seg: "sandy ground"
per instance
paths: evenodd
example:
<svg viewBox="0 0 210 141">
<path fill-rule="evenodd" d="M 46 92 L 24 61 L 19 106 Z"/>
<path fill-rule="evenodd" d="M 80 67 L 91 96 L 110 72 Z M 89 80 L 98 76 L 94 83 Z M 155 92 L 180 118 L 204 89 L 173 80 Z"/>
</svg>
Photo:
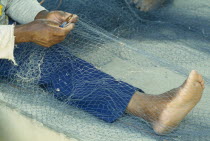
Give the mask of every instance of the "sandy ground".
<svg viewBox="0 0 210 141">
<path fill-rule="evenodd" d="M 0 101 L 0 141 L 30 141 L 41 141 L 45 140 L 56 141 L 77 141 L 76 139 L 72 139 L 68 138 L 63 134 L 60 134 L 43 126 L 43 125 L 35 120 L 33 120 L 20 114 L 17 110 L 10 108 L 4 103 Z"/>
</svg>

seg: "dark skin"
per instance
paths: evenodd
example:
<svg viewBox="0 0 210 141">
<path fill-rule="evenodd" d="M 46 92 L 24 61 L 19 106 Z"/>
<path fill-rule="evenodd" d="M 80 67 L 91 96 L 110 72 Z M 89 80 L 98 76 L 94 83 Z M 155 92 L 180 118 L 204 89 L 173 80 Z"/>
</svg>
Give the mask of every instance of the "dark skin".
<svg viewBox="0 0 210 141">
<path fill-rule="evenodd" d="M 78 16 L 73 14 L 61 11 L 54 11 L 50 12 L 46 11 L 40 11 L 35 18 L 35 20 L 30 23 L 22 25 L 15 26 L 14 36 L 15 35 L 16 36 L 15 41 L 16 44 L 26 42 L 33 42 L 39 45 L 46 47 L 50 47 L 63 41 L 69 33 L 74 27 L 78 19 Z M 63 28 L 59 27 L 63 22 L 65 22 L 72 23 L 68 25 L 69 26 Z M 69 20 L 68 17 L 73 17 Z"/>
</svg>

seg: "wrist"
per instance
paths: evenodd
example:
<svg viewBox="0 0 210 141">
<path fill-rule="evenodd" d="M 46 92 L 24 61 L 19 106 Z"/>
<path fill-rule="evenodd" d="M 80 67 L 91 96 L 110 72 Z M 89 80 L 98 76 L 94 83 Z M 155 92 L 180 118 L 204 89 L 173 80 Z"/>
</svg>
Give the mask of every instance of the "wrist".
<svg viewBox="0 0 210 141">
<path fill-rule="evenodd" d="M 29 31 L 27 29 L 27 25 L 17 25 L 19 26 L 15 26 L 14 31 L 15 41 L 16 45 L 18 43 L 28 42 L 31 42 L 31 35 Z"/>
<path fill-rule="evenodd" d="M 44 11 L 41 11 L 36 15 L 35 20 L 40 19 L 46 19 L 49 12 L 46 10 L 42 10 Z"/>
</svg>

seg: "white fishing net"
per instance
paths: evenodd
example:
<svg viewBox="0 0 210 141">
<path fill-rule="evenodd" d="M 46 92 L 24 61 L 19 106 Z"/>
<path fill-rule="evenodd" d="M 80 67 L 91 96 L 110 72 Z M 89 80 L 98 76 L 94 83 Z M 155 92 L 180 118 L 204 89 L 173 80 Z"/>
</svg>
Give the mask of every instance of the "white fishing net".
<svg viewBox="0 0 210 141">
<path fill-rule="evenodd" d="M 206 0 L 178 0 L 170 1 L 160 9 L 148 13 L 140 12 L 130 0 L 64 0 L 58 9 L 79 15 L 80 19 L 73 32 L 69 35 L 65 41 L 51 48 L 47 49 L 31 43 L 27 43 L 19 44 L 15 51 L 15 56 L 18 66 L 13 66 L 8 60 L 0 60 L 0 101 L 6 102 L 9 106 L 14 107 L 24 114 L 42 123 L 46 126 L 66 135 L 82 141 L 113 141 L 120 140 L 125 141 L 156 140 L 207 141 L 210 137 L 210 98 L 209 94 L 210 72 L 210 3 Z M 150 124 L 144 120 L 130 115 L 117 112 L 121 104 L 126 106 L 127 96 L 123 94 L 131 92 L 134 86 L 143 90 L 144 92 L 152 94 L 159 94 L 181 85 L 188 75 L 191 70 L 196 70 L 204 76 L 206 88 L 201 101 L 187 117 L 182 121 L 180 126 L 176 130 L 169 134 L 165 135 L 157 135 L 152 129 Z M 59 1 L 47 0 L 43 5 L 50 10 L 55 10 L 59 4 Z M 110 120 L 109 115 L 119 117 L 114 123 L 108 123 L 102 120 Z M 117 101 L 121 102 L 119 105 L 111 100 L 115 97 Z M 110 113 L 106 113 L 105 109 L 112 109 Z M 106 73 L 97 73 L 100 70 Z M 101 94 L 95 98 L 96 93 Z M 94 65 L 87 64 L 86 61 Z"/>
</svg>

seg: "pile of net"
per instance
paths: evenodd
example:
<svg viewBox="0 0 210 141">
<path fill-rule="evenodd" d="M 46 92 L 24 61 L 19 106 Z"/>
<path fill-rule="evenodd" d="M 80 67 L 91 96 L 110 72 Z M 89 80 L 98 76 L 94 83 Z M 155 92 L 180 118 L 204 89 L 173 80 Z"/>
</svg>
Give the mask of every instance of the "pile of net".
<svg viewBox="0 0 210 141">
<path fill-rule="evenodd" d="M 20 55 L 16 58 L 19 68 L 7 68 L 5 61 L 0 63 L 1 72 L 0 73 L 0 100 L 15 108 L 25 115 L 42 123 L 46 126 L 58 132 L 82 141 L 115 141 L 119 140 L 126 141 L 162 140 L 199 141 L 209 140 L 210 136 L 210 39 L 210 3 L 206 0 L 178 0 L 170 1 L 160 9 L 148 13 L 140 12 L 130 0 L 64 0 L 58 8 L 60 2 L 53 0 L 48 0 L 43 4 L 48 10 L 53 10 L 57 9 L 76 14 L 81 18 L 75 28 L 64 42 L 49 49 L 30 43 L 19 44 L 15 51 Z M 196 70 L 204 76 L 206 88 L 200 102 L 189 114 L 182 122 L 180 126 L 170 134 L 164 135 L 157 135 L 152 129 L 149 123 L 139 118 L 126 114 L 113 123 L 107 123 L 80 109 L 75 105 L 71 107 L 68 103 L 81 100 L 68 97 L 64 101 L 54 98 L 56 96 L 50 90 L 46 90 L 46 85 L 40 85 L 40 81 L 43 74 L 49 75 L 53 72 L 58 72 L 67 71 L 68 66 L 62 66 L 61 70 L 58 62 L 51 62 L 49 58 L 50 54 L 54 54 L 54 56 L 66 58 L 66 64 L 71 65 L 68 60 L 75 56 L 92 64 L 98 69 L 114 77 L 118 81 L 123 81 L 141 89 L 150 94 L 159 94 L 181 85 L 191 70 Z M 77 72 L 67 73 L 65 78 L 59 78 L 55 91 L 64 91 L 71 88 L 72 95 L 74 90 L 78 83 L 86 85 L 85 81 L 77 82 L 82 77 L 93 77 L 81 75 L 85 71 L 93 71 L 87 66 Z M 73 74 L 78 74 L 78 80 L 73 80 L 70 87 L 63 87 L 62 81 L 69 78 Z M 102 84 L 98 80 L 90 85 L 93 92 L 97 89 L 96 84 Z M 41 68 L 44 62 L 47 68 L 44 73 Z M 6 77 L 8 73 L 13 74 L 10 78 Z M 97 108 L 101 105 L 93 105 Z M 76 61 L 82 64 L 83 61 Z M 48 59 L 48 64 L 44 61 Z"/>
</svg>

